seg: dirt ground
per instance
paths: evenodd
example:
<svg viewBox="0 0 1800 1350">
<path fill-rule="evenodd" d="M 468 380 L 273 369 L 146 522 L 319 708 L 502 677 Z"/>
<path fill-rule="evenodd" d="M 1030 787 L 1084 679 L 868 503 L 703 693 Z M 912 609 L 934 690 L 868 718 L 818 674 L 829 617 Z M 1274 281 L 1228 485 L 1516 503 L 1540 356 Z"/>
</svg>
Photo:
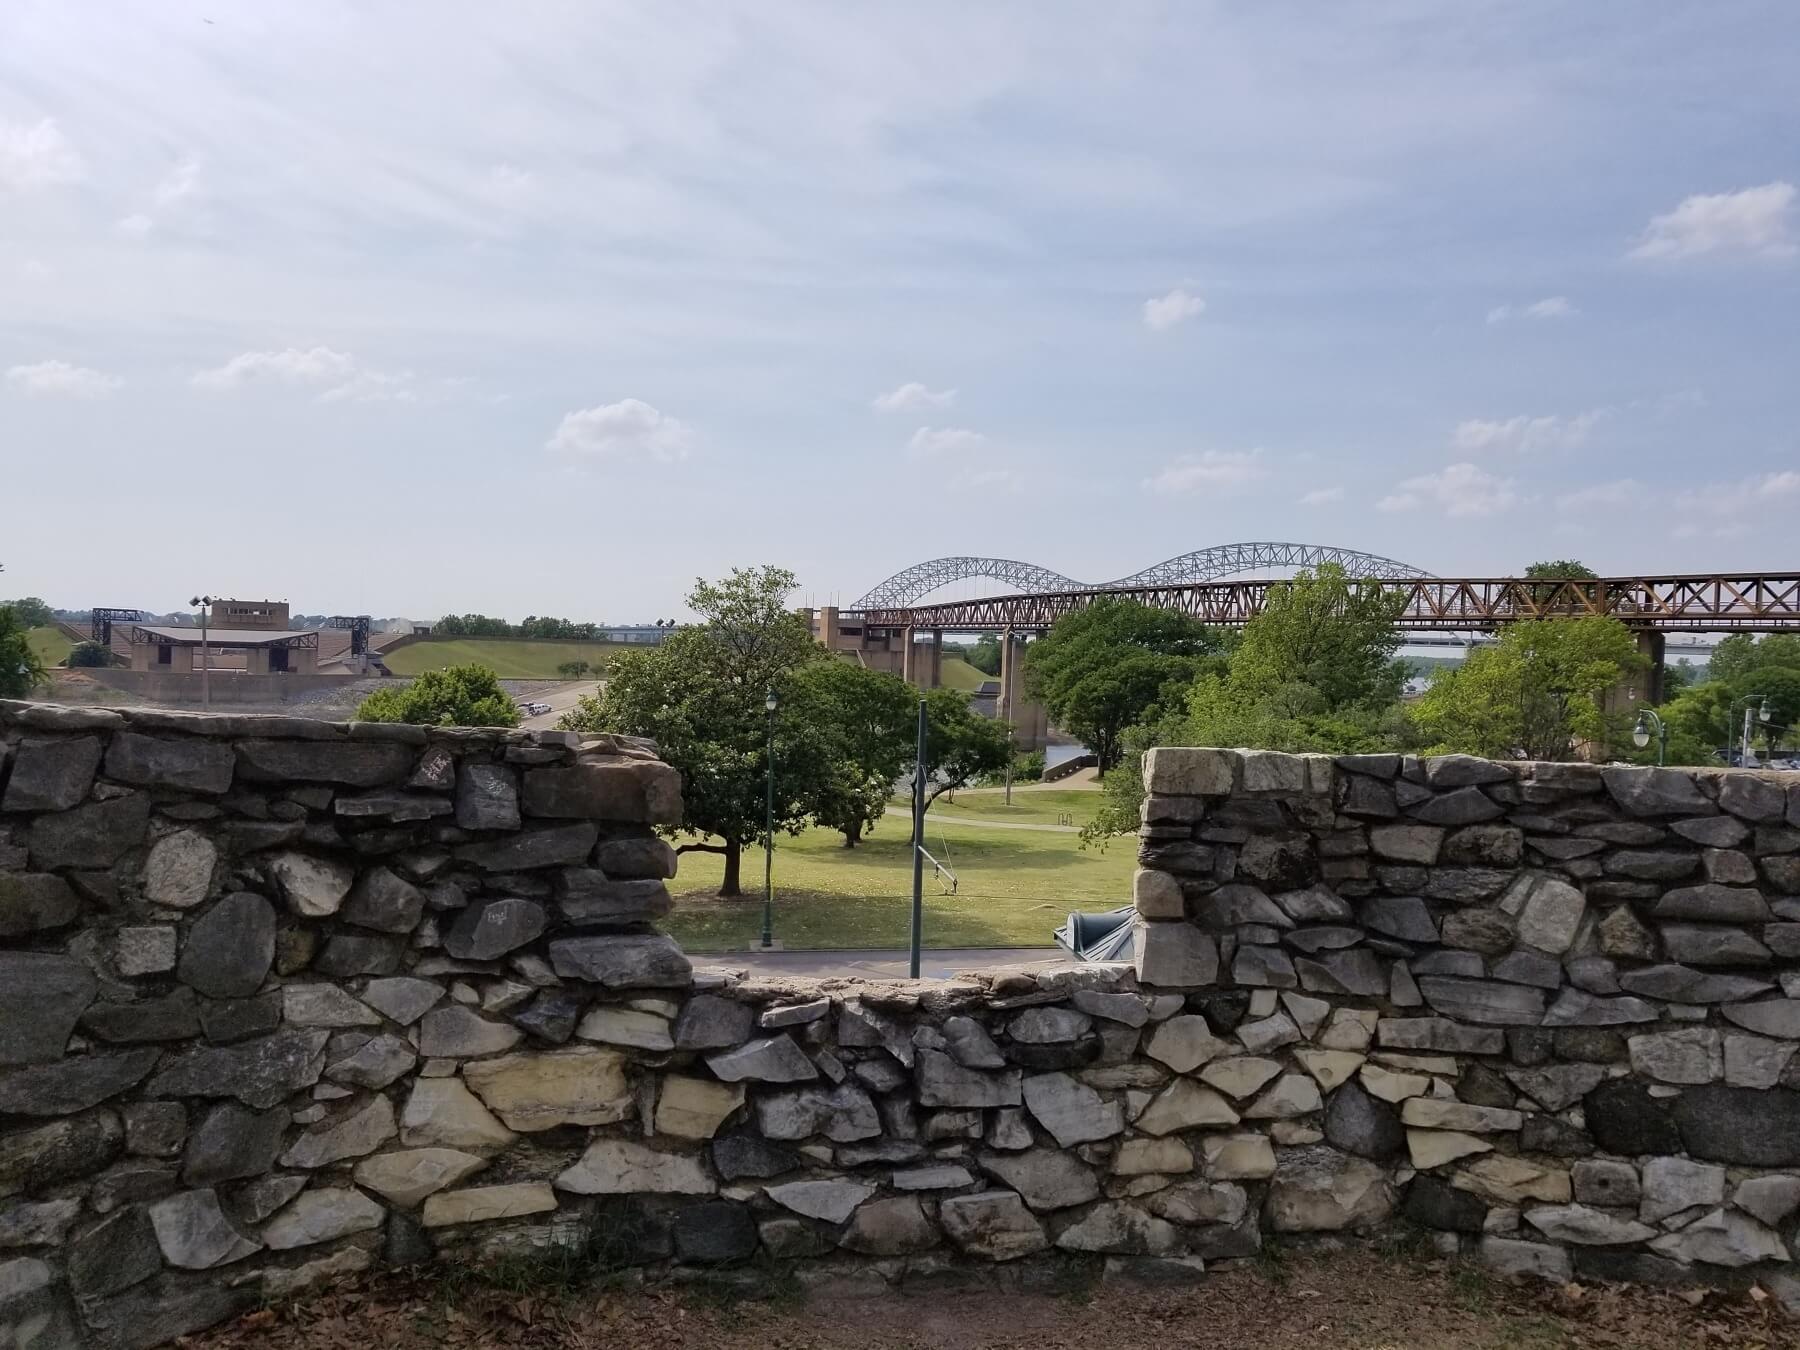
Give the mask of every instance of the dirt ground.
<svg viewBox="0 0 1800 1350">
<path fill-rule="evenodd" d="M 1076 1347 L 1205 1347 L 1209 1350 L 1588 1350 L 1800 1347 L 1800 1323 L 1786 1319 L 1773 1298 L 1589 1286 L 1514 1286 L 1430 1259 L 1352 1250 L 1212 1273 L 1196 1286 L 1170 1291 L 1108 1284 L 1066 1296 L 934 1293 L 863 1299 L 784 1297 L 752 1302 L 695 1289 L 529 1294 L 430 1280 L 375 1278 L 251 1314 L 240 1322 L 182 1342 L 195 1350 L 573 1350 L 907 1350 L 926 1347 L 1072 1350 Z"/>
</svg>

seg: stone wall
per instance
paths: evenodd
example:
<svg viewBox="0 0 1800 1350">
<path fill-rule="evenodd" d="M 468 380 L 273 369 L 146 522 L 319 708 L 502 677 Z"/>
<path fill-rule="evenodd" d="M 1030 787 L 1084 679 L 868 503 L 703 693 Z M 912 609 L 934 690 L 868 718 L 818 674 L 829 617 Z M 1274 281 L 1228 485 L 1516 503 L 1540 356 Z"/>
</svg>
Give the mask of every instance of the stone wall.
<svg viewBox="0 0 1800 1350">
<path fill-rule="evenodd" d="M 1385 1201 L 1500 1269 L 1674 1283 L 1740 1278 L 1759 1270 L 1788 1295 L 1800 1176 L 1800 775 L 1373 755 L 1333 757 L 1201 749 L 1151 751 L 1136 889 L 1139 977 L 1166 986 L 1230 985 L 1249 992 L 1250 1008 L 1233 1037 L 1305 1102 L 1272 1130 L 1277 1144 L 1315 1143 L 1279 1153 L 1276 1180 L 1303 1155 L 1325 1174 L 1378 1163 Z M 1339 1032 L 1344 1017 L 1358 1017 L 1354 1038 Z"/>
<path fill-rule="evenodd" d="M 1408 1219 L 1502 1270 L 1662 1281 L 1784 1279 L 1800 1196 L 1800 1092 L 1790 1086 L 1800 1002 L 1780 987 L 1800 930 L 1800 797 L 1770 776 L 1174 750 L 1153 753 L 1139 878 L 1139 965 L 989 972 L 936 983 L 779 982 L 691 964 L 655 927 L 675 860 L 652 826 L 679 819 L 679 782 L 643 744 L 614 739 L 0 705 L 0 1346 L 146 1346 L 368 1265 L 593 1243 L 618 1261 L 676 1277 L 793 1262 L 805 1282 L 841 1291 L 963 1280 L 1026 1288 L 1066 1283 L 1070 1261 L 1124 1277 L 1191 1278 L 1209 1262 L 1250 1257 L 1272 1236 L 1371 1230 Z"/>
</svg>

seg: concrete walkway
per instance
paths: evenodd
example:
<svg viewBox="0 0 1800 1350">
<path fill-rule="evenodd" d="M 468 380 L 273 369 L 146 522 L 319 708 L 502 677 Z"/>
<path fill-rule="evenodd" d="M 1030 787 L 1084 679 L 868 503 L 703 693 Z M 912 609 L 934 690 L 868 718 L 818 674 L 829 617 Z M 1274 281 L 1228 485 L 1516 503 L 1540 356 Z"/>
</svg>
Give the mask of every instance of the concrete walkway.
<svg viewBox="0 0 1800 1350">
<path fill-rule="evenodd" d="M 747 970 L 752 974 L 815 977 L 859 977 L 873 979 L 908 978 L 909 954 L 905 948 L 825 951 L 689 953 L 695 966 Z M 960 971 L 1007 966 L 1033 966 L 1062 963 L 1071 959 L 1065 951 L 1052 947 L 1027 949 L 965 949 L 927 950 L 922 954 L 921 977 L 946 979 Z"/>
<path fill-rule="evenodd" d="M 1042 823 L 1003 821 L 948 816 L 942 817 L 927 814 L 927 825 L 964 826 L 980 829 L 1014 830 L 1072 834 L 1080 834 L 1080 827 Z"/>
</svg>

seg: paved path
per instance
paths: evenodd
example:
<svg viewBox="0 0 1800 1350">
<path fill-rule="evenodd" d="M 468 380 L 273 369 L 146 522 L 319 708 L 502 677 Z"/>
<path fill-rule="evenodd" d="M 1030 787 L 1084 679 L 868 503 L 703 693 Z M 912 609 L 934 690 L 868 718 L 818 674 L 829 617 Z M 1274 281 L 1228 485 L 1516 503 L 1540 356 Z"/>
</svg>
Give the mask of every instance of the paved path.
<svg viewBox="0 0 1800 1350">
<path fill-rule="evenodd" d="M 1080 827 L 1041 823 L 1000 821 L 954 816 L 935 816 L 928 813 L 926 818 L 929 825 L 965 826 L 982 829 L 1016 830 L 1073 834 L 1080 834 Z"/>
<path fill-rule="evenodd" d="M 868 949 L 864 950 L 690 953 L 695 965 L 749 970 L 752 974 L 821 977 L 907 978 L 909 971 L 909 952 L 904 949 Z M 925 978 L 947 978 L 960 971 L 1007 966 L 1031 966 L 1062 963 L 1071 959 L 1060 948 L 976 949 L 928 950 L 922 954 L 921 975 Z"/>
</svg>

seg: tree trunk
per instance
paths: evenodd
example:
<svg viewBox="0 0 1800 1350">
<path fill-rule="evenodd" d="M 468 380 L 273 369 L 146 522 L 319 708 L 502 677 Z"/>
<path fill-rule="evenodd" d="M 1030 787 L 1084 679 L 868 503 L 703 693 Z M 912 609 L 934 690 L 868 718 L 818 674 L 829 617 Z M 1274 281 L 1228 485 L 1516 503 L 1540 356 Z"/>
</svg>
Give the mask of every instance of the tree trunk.
<svg viewBox="0 0 1800 1350">
<path fill-rule="evenodd" d="M 741 860 L 742 850 L 740 841 L 727 839 L 724 848 L 724 871 L 719 893 L 722 898 L 742 898 L 741 880 Z"/>
<path fill-rule="evenodd" d="M 843 848 L 852 849 L 859 843 L 863 825 L 860 820 L 841 830 L 844 837 Z"/>
</svg>

